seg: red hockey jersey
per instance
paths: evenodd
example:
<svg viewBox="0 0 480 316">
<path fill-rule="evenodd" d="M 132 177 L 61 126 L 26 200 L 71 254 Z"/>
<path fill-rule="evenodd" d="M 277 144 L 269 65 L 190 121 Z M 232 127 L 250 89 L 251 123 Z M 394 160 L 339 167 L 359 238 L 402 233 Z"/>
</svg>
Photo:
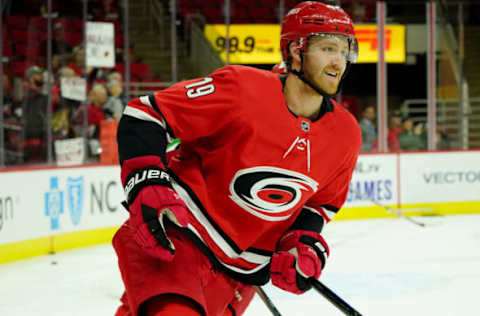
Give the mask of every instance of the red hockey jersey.
<svg viewBox="0 0 480 316">
<path fill-rule="evenodd" d="M 242 66 L 227 66 L 204 78 L 178 83 L 165 90 L 130 101 L 123 114 L 137 120 L 153 122 L 170 136 L 180 138 L 181 144 L 179 152 L 169 163 L 175 179 L 174 188 L 185 201 L 191 213 L 191 223 L 189 229 L 221 266 L 233 276 L 248 283 L 257 284 L 268 280 L 268 266 L 277 241 L 298 219 L 300 212 L 311 212 L 328 223 L 344 202 L 361 143 L 361 135 L 358 125 L 352 115 L 332 100 L 325 99 L 322 105 L 323 116 L 314 121 L 294 115 L 288 108 L 279 76 L 270 72 Z"/>
</svg>

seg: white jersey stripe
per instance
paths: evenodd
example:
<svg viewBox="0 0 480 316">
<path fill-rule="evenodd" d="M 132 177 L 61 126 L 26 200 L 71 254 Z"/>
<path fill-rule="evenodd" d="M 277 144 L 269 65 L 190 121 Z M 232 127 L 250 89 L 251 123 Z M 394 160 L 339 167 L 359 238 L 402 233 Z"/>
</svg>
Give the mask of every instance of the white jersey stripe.
<svg viewBox="0 0 480 316">
<path fill-rule="evenodd" d="M 185 202 L 192 213 L 197 220 L 205 229 L 210 237 L 227 256 L 233 259 L 239 258 L 254 264 L 259 264 L 263 266 L 267 265 L 271 257 L 244 251 L 239 254 L 231 247 L 209 221 L 191 198 L 184 188 L 174 181 L 171 182 L 175 190 Z M 262 268 L 257 267 L 252 270 L 239 270 L 243 273 L 252 273 Z M 222 262 L 223 265 L 234 271 L 238 269 L 230 266 Z M 197 236 L 201 238 L 199 234 L 190 225 L 189 227 Z"/>
<path fill-rule="evenodd" d="M 150 104 L 149 96 L 143 96 L 138 99 L 142 102 L 141 103 L 150 107 L 152 107 L 151 102 Z"/>
<path fill-rule="evenodd" d="M 245 270 L 231 265 L 229 265 L 223 262 L 218 258 L 217 257 L 219 263 L 221 264 L 230 270 L 231 270 L 238 273 L 245 274 L 251 274 L 256 272 L 262 269 L 269 264 L 269 259 L 268 259 L 254 268 L 249 270 Z M 188 229 L 192 231 L 204 244 L 206 244 L 205 242 L 201 236 L 195 228 L 190 224 L 189 223 L 188 228 Z M 242 254 L 247 253 L 256 256 L 256 254 L 254 254 L 247 252 L 243 252 Z"/>
<path fill-rule="evenodd" d="M 141 120 L 153 122 L 158 124 L 165 130 L 166 130 L 166 126 L 165 122 L 154 117 L 143 111 L 133 107 L 127 105 L 123 113 L 125 115 L 131 116 Z"/>
<path fill-rule="evenodd" d="M 327 209 L 323 207 L 322 208 L 323 210 L 326 215 L 328 216 L 329 220 L 332 220 L 336 214 L 336 213 Z"/>
</svg>

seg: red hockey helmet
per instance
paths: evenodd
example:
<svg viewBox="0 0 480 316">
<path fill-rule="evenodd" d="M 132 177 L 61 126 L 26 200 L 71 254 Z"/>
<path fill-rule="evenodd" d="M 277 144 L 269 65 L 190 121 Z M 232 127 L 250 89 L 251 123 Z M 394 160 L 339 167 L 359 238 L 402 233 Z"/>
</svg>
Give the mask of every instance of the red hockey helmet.
<svg viewBox="0 0 480 316">
<path fill-rule="evenodd" d="M 358 43 L 355 34 L 353 22 L 349 16 L 342 8 L 318 2 L 310 1 L 306 1 L 298 4 L 287 13 L 282 24 L 281 35 L 281 43 L 280 43 L 283 59 L 284 61 L 288 61 L 288 46 L 290 42 L 296 41 L 300 51 L 305 53 L 307 40 L 312 36 L 320 34 L 330 34 L 335 35 L 339 34 L 347 37 L 349 44 L 349 50 L 347 60 L 352 63 L 356 62 L 358 54 Z"/>
</svg>

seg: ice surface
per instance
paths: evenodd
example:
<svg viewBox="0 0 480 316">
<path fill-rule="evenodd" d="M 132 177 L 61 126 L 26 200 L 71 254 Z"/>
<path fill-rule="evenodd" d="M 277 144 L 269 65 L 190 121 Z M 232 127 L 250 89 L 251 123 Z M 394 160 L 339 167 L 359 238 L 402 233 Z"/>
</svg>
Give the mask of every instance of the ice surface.
<svg viewBox="0 0 480 316">
<path fill-rule="evenodd" d="M 417 218 L 433 225 L 426 228 L 418 227 L 402 219 L 386 219 L 333 222 L 326 226 L 324 234 L 331 247 L 331 256 L 320 280 L 365 316 L 385 315 L 394 316 L 416 315 L 455 316 L 480 316 L 477 302 L 480 292 L 480 215 L 467 215 L 425 218 Z M 0 315 L 11 316 L 38 315 L 58 316 L 113 315 L 123 290 L 114 252 L 110 245 L 101 245 L 0 265 Z M 344 315 L 314 290 L 299 296 L 284 292 L 269 284 L 263 287 L 283 316 L 304 315 Z M 249 316 L 267 316 L 271 314 L 261 300 L 256 297 L 244 315 Z"/>
</svg>

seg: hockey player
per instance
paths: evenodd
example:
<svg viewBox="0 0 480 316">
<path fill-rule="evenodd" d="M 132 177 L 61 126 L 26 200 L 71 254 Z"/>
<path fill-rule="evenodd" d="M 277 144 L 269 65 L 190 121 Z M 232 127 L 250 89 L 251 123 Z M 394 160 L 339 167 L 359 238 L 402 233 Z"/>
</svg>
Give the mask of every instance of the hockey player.
<svg viewBox="0 0 480 316">
<path fill-rule="evenodd" d="M 252 285 L 263 285 L 271 279 L 273 284 L 287 291 L 300 294 L 310 289 L 309 278 L 318 278 L 329 254 L 328 245 L 320 234 L 323 226 L 330 221 L 344 203 L 361 144 L 360 131 L 354 117 L 330 98 L 336 93 L 350 63 L 355 61 L 358 51 L 352 20 L 341 8 L 309 1 L 298 4 L 286 16 L 282 25 L 281 44 L 283 58 L 288 68 L 288 76 L 242 66 L 226 66 L 204 78 L 181 82 L 165 90 L 132 100 L 126 108 L 119 125 L 118 138 L 121 172 L 130 217 L 118 231 L 113 240 L 125 289 L 117 315 L 242 315 L 254 293 Z M 165 156 L 166 144 L 174 137 L 181 140 L 179 152 L 167 162 Z"/>
</svg>

